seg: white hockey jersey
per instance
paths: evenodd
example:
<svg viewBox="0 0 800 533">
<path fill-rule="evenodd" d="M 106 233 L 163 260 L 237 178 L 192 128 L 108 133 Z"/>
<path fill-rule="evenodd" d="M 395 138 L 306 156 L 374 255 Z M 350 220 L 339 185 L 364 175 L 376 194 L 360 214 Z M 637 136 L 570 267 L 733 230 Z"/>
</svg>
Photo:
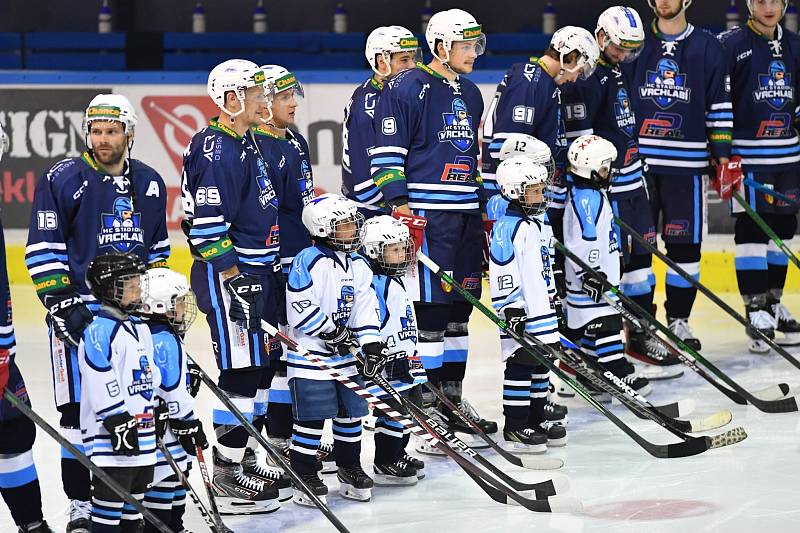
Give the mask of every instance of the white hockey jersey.
<svg viewBox="0 0 800 533">
<path fill-rule="evenodd" d="M 567 202 L 563 221 L 565 246 L 595 270 L 603 272 L 611 284 L 618 286 L 620 279 L 620 265 L 618 239 L 613 224 L 613 211 L 606 192 L 574 184 L 568 189 Z M 564 265 L 567 284 L 567 317 L 569 329 L 581 328 L 596 318 L 618 313 L 605 302 L 596 303 L 581 289 L 585 271 L 567 258 Z"/>
<path fill-rule="evenodd" d="M 506 309 L 514 308 L 523 310 L 527 318 L 525 330 L 546 344 L 559 342 L 557 317 L 552 301 L 556 297 L 555 282 L 552 271 L 553 254 L 552 241 L 552 229 L 544 220 L 544 216 L 528 217 L 511 205 L 502 217 L 493 226 L 491 237 L 489 261 L 492 304 L 502 319 Z M 501 354 L 503 362 L 509 359 L 520 346 L 512 338 L 501 331 Z"/>
<path fill-rule="evenodd" d="M 80 414 L 82 438 L 86 455 L 97 465 L 103 467 L 131 467 L 156 464 L 156 443 L 154 417 L 157 391 L 160 384 L 160 373 L 153 360 L 153 343 L 149 328 L 136 316 L 121 320 L 113 311 L 103 306 L 95 319 L 86 329 L 78 349 L 79 366 L 81 374 Z M 106 417 L 126 412 L 138 419 L 138 431 L 140 454 L 136 456 L 126 456 L 115 454 L 112 449 L 111 438 L 102 423 Z"/>
<path fill-rule="evenodd" d="M 393 388 L 398 392 L 409 389 L 428 380 L 417 351 L 418 334 L 414 306 L 406 290 L 403 280 L 399 278 L 376 274 L 372 277 L 372 286 L 377 298 L 381 338 L 387 346 L 390 360 L 397 358 L 407 360 L 410 374 L 413 379 L 412 384 L 395 379 L 389 381 Z M 385 395 L 383 389 L 371 382 L 367 382 L 367 387 L 369 391 L 377 396 Z M 388 379 L 387 372 L 383 371 L 383 377 Z"/>
<path fill-rule="evenodd" d="M 365 258 L 357 254 L 335 251 L 323 246 L 311 246 L 298 253 L 292 263 L 288 278 L 286 296 L 286 309 L 290 336 L 315 355 L 324 357 L 326 364 L 346 376 L 356 375 L 355 358 L 349 354 L 344 356 L 334 355 L 317 335 L 333 331 L 336 324 L 345 325 L 355 333 L 360 345 L 381 341 L 377 299 L 371 285 L 373 274 Z M 318 369 L 299 354 L 289 349 L 287 353 L 287 377 L 326 380 L 332 379 L 324 372 Z"/>
<path fill-rule="evenodd" d="M 162 398 L 167 405 L 170 419 L 192 420 L 196 418 L 193 411 L 194 399 L 189 393 L 187 385 L 188 374 L 187 359 L 183 344 L 183 340 L 170 329 L 168 325 L 161 323 L 149 323 L 154 349 L 153 355 L 155 364 L 160 371 L 161 379 L 158 396 Z M 168 427 L 163 439 L 164 444 L 181 469 L 185 472 L 188 459 L 187 454 L 169 427 Z M 155 484 L 174 474 L 172 469 L 160 449 L 156 450 L 157 459 L 153 482 Z"/>
</svg>

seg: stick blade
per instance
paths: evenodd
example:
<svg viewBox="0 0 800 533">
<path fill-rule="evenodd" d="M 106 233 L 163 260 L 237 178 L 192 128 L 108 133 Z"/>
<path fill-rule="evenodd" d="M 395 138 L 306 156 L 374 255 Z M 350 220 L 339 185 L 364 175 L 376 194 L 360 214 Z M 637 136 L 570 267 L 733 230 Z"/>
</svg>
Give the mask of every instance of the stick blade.
<svg viewBox="0 0 800 533">
<path fill-rule="evenodd" d="M 526 457 L 521 457 L 517 456 L 521 462 L 521 466 L 527 469 L 534 470 L 556 470 L 562 468 L 564 465 L 564 460 L 557 458 L 548 458 Z"/>
<path fill-rule="evenodd" d="M 787 383 L 780 383 L 755 392 L 753 395 L 765 401 L 774 401 L 783 399 L 789 395 L 791 388 Z"/>
<path fill-rule="evenodd" d="M 713 449 L 732 445 L 747 439 L 747 434 L 743 427 L 736 427 L 724 433 L 711 437 L 710 436 L 711 442 L 710 448 Z"/>
<path fill-rule="evenodd" d="M 547 499 L 550 506 L 551 512 L 558 513 L 583 513 L 583 505 L 582 501 L 574 497 L 564 496 L 555 496 Z"/>
<path fill-rule="evenodd" d="M 683 399 L 676 402 L 654 407 L 662 414 L 670 418 L 678 418 L 685 417 L 694 411 L 696 405 L 693 399 Z"/>
<path fill-rule="evenodd" d="M 689 421 L 691 425 L 690 432 L 699 432 L 717 429 L 723 427 L 732 421 L 732 413 L 728 410 L 722 410 L 702 419 Z"/>
</svg>

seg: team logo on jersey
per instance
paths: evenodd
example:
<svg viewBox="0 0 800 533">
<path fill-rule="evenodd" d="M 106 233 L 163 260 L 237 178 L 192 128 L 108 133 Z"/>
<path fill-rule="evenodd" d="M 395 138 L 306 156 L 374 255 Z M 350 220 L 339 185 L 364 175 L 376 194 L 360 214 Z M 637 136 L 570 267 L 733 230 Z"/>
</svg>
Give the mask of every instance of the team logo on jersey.
<svg viewBox="0 0 800 533">
<path fill-rule="evenodd" d="M 756 136 L 758 138 L 781 138 L 790 135 L 793 127 L 793 123 L 792 116 L 788 113 L 773 113 L 768 120 L 761 120 Z"/>
<path fill-rule="evenodd" d="M 462 288 L 469 290 L 476 290 L 480 287 L 481 279 L 481 272 L 474 272 L 469 275 L 464 277 L 461 284 Z"/>
<path fill-rule="evenodd" d="M 398 334 L 398 338 L 401 340 L 411 339 L 415 344 L 417 341 L 417 330 L 411 305 L 407 305 L 405 316 L 400 316 L 401 330 Z"/>
<path fill-rule="evenodd" d="M 140 356 L 139 362 L 140 368 L 131 370 L 133 379 L 131 385 L 128 386 L 128 392 L 129 396 L 140 395 L 147 400 L 151 400 L 153 392 L 152 381 L 152 374 L 149 362 L 146 356 Z"/>
<path fill-rule="evenodd" d="M 301 199 L 304 206 L 308 204 L 314 198 L 313 181 L 313 176 L 311 168 L 307 160 L 303 159 L 300 166 L 301 176 L 299 183 L 301 191 Z"/>
<path fill-rule="evenodd" d="M 656 71 L 647 71 L 645 84 L 639 88 L 640 96 L 645 99 L 653 100 L 655 104 L 664 110 L 677 102 L 688 103 L 691 98 L 691 89 L 686 86 L 687 78 L 686 73 L 679 73 L 679 65 L 674 59 L 662 58 L 657 64 Z"/>
<path fill-rule="evenodd" d="M 256 179 L 260 190 L 259 197 L 259 202 L 262 208 L 265 209 L 271 205 L 277 209 L 278 203 L 277 196 L 267 172 L 267 167 L 263 160 L 259 156 L 256 159 L 259 172 Z"/>
<path fill-rule="evenodd" d="M 682 116 L 677 114 L 656 112 L 652 118 L 643 119 L 639 135 L 649 137 L 659 137 L 675 139 L 682 139 L 684 135 L 681 130 L 682 122 Z"/>
<path fill-rule="evenodd" d="M 632 136 L 635 126 L 635 117 L 632 110 L 629 96 L 625 88 L 619 88 L 617 92 L 616 99 L 614 105 L 615 115 L 618 127 L 620 130 L 625 132 L 628 136 Z"/>
<path fill-rule="evenodd" d="M 463 152 L 467 151 L 472 145 L 474 141 L 473 121 L 465 103 L 462 99 L 457 98 L 452 101 L 452 113 L 442 113 L 444 124 L 443 130 L 438 132 L 439 142 L 451 142 L 454 147 Z"/>
<path fill-rule="evenodd" d="M 474 181 L 473 177 L 474 159 L 469 156 L 456 156 L 454 162 L 445 164 L 444 168 L 440 177 L 440 180 L 444 182 L 469 182 Z"/>
<path fill-rule="evenodd" d="M 98 247 L 110 246 L 117 252 L 126 253 L 138 246 L 143 245 L 143 232 L 141 228 L 140 213 L 134 212 L 130 197 L 116 197 L 113 206 L 113 213 L 101 213 L 101 229 L 98 238 Z"/>
<path fill-rule="evenodd" d="M 794 90 L 791 79 L 791 74 L 787 72 L 785 64 L 779 60 L 772 60 L 769 66 L 769 74 L 758 74 L 759 87 L 753 91 L 753 98 L 756 103 L 766 102 L 772 109 L 781 110 L 788 101 L 794 101 Z"/>
<path fill-rule="evenodd" d="M 337 302 L 337 310 L 332 315 L 334 322 L 341 325 L 345 324 L 349 319 L 354 302 L 355 296 L 354 287 L 350 285 L 345 285 L 341 287 L 340 297 Z"/>
<path fill-rule="evenodd" d="M 551 271 L 550 254 L 550 250 L 548 246 L 542 245 L 540 248 L 541 260 L 543 268 L 542 271 L 542 276 L 546 283 L 550 286 L 551 280 Z"/>
</svg>

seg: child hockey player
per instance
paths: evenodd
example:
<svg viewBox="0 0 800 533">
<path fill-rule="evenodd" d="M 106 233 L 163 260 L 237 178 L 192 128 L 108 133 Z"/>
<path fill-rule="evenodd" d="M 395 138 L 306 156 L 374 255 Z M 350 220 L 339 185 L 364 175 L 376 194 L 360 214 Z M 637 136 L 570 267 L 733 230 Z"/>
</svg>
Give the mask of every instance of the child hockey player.
<svg viewBox="0 0 800 533">
<path fill-rule="evenodd" d="M 79 366 L 82 378 L 80 423 L 86 455 L 140 502 L 152 480 L 156 458 L 156 429 L 155 418 L 158 414 L 156 392 L 160 384 L 160 372 L 154 368 L 152 338 L 148 327 L 139 319 L 129 315 L 140 307 L 143 295 L 147 293 L 144 276 L 146 268 L 142 259 L 134 254 L 104 254 L 96 257 L 88 266 L 86 279 L 89 289 L 102 305 L 93 322 L 86 329 L 78 349 Z M 140 531 L 143 526 L 141 516 L 99 479 L 93 479 L 92 494 L 91 531 L 95 533 L 130 532 Z"/>
<path fill-rule="evenodd" d="M 143 300 L 141 316 L 146 318 L 153 340 L 153 357 L 161 376 L 159 395 L 169 408 L 164 413 L 169 422 L 161 441 L 187 476 L 189 471 L 188 456 L 196 456 L 196 446 L 207 447 L 208 443 L 201 424 L 193 412 L 194 400 L 187 386 L 188 363 L 183 344 L 183 336 L 196 318 L 197 309 L 194 295 L 185 276 L 166 268 L 154 268 L 145 274 L 148 290 Z M 185 510 L 185 490 L 161 451 L 157 449 L 157 460 L 151 489 L 145 494 L 144 505 L 176 532 L 184 531 L 182 517 Z M 145 533 L 156 533 L 157 529 L 148 522 L 145 527 Z"/>
<path fill-rule="evenodd" d="M 398 220 L 386 214 L 369 219 L 364 225 L 363 246 L 365 255 L 369 258 L 373 272 L 372 285 L 377 297 L 382 339 L 388 347 L 388 363 L 382 373 L 395 390 L 406 396 L 420 393 L 415 387 L 425 382 L 426 378 L 416 347 L 418 333 L 413 305 L 407 293 L 403 277 L 415 260 L 415 248 L 408 227 Z M 374 469 L 376 485 L 412 485 L 424 477 L 424 463 L 404 452 L 411 432 L 398 423 L 378 414 L 375 423 L 375 452 Z M 379 396 L 386 394 L 376 385 L 370 385 L 369 391 Z"/>
<path fill-rule="evenodd" d="M 611 179 L 611 166 L 618 156 L 613 143 L 594 135 L 584 135 L 576 139 L 568 150 L 569 171 L 568 180 L 570 184 L 564 218 L 564 245 L 590 265 L 613 285 L 618 285 L 620 280 L 620 263 L 617 237 L 613 225 L 613 213 L 607 192 Z M 572 335 L 586 353 L 597 358 L 600 365 L 611 372 L 641 394 L 648 394 L 651 386 L 647 380 L 634 375 L 634 366 L 624 358 L 621 335 L 622 323 L 621 316 L 602 299 L 604 293 L 600 281 L 571 262 L 566 260 L 565 268 L 567 287 L 567 319 Z"/>
<path fill-rule="evenodd" d="M 493 226 L 490 250 L 490 285 L 494 307 L 517 334 L 530 333 L 544 343 L 558 345 L 559 341 L 556 310 L 554 306 L 555 288 L 551 265 L 551 247 L 552 233 L 544 221 L 544 214 L 547 204 L 545 193 L 548 182 L 548 170 L 525 156 L 516 156 L 502 162 L 498 167 L 496 175 L 501 195 L 510 201 L 506 212 Z M 546 368 L 506 334 L 501 334 L 502 358 L 506 366 L 504 374 L 503 403 L 505 422 L 502 445 L 511 451 L 522 453 L 540 453 L 545 451 L 547 446 L 564 446 L 567 438 L 564 427 L 546 419 L 544 410 L 547 399 L 549 381 Z"/>
<path fill-rule="evenodd" d="M 286 309 L 290 335 L 315 355 L 327 358 L 327 364 L 338 372 L 353 379 L 358 379 L 355 359 L 349 352 L 350 348 L 361 346 L 365 361 L 362 373 L 367 377 L 373 377 L 386 355 L 386 347 L 381 341 L 375 294 L 371 287 L 372 273 L 366 260 L 355 253 L 361 245 L 363 218 L 354 202 L 336 194 L 324 194 L 312 200 L 303 210 L 302 221 L 316 243 L 296 254 L 288 277 Z M 325 419 L 333 419 L 334 451 L 340 484 L 340 494 L 345 498 L 363 501 L 370 500 L 373 481 L 363 470 L 360 464 L 361 418 L 367 414 L 367 403 L 299 355 L 290 350 L 287 354 L 289 384 L 292 397 L 294 422 L 290 454 L 291 466 L 322 500 L 329 490 L 316 474 L 317 454 Z M 303 492 L 295 490 L 295 502 L 301 505 L 311 504 Z"/>
</svg>

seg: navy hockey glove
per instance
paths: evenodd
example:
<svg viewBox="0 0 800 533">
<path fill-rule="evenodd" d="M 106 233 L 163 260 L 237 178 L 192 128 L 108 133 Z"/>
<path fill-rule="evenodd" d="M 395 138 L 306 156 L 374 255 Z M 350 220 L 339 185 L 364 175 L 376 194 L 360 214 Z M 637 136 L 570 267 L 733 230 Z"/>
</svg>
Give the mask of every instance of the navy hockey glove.
<svg viewBox="0 0 800 533">
<path fill-rule="evenodd" d="M 203 430 L 202 423 L 198 420 L 188 420 L 172 419 L 169 423 L 173 433 L 178 439 L 181 445 L 188 454 L 194 456 L 196 455 L 196 447 L 203 449 L 208 448 L 208 442 Z"/>
<path fill-rule="evenodd" d="M 362 366 L 359 371 L 366 378 L 371 379 L 375 377 L 383 368 L 386 365 L 388 356 L 388 349 L 384 343 L 380 342 L 366 343 L 362 348 L 363 358 Z"/>
<path fill-rule="evenodd" d="M 187 365 L 187 389 L 190 395 L 195 398 L 199 392 L 200 387 L 202 383 L 201 370 L 197 364 L 193 362 L 189 362 Z"/>
<path fill-rule="evenodd" d="M 583 279 L 582 285 L 582 289 L 594 302 L 599 303 L 603 301 L 603 296 L 605 292 L 603 283 L 606 279 L 606 275 L 603 273 L 598 271 L 592 275 L 586 274 Z M 603 280 L 597 279 L 601 277 Z"/>
<path fill-rule="evenodd" d="M 566 331 L 567 327 L 567 322 L 566 317 L 561 299 L 557 295 L 552 298 L 552 306 L 555 312 L 557 319 L 557 323 L 558 329 L 562 331 Z"/>
<path fill-rule="evenodd" d="M 523 336 L 525 332 L 525 328 L 527 317 L 525 312 L 523 309 L 515 308 L 506 308 L 504 311 L 505 322 L 507 323 L 507 327 L 519 336 Z"/>
<path fill-rule="evenodd" d="M 261 282 L 255 277 L 245 273 L 241 273 L 223 281 L 223 285 L 230 295 L 229 319 L 243 326 L 252 331 L 260 330 L 261 310 L 259 305 L 262 288 Z"/>
<path fill-rule="evenodd" d="M 127 412 L 110 416 L 104 419 L 102 423 L 110 435 L 113 451 L 119 455 L 130 456 L 135 456 L 140 454 L 138 435 L 137 420 Z"/>
<path fill-rule="evenodd" d="M 93 320 L 92 314 L 77 293 L 62 293 L 60 294 L 49 294 L 44 297 L 44 304 L 48 311 L 49 322 L 57 338 L 70 346 L 77 347 L 85 329 Z"/>
<path fill-rule="evenodd" d="M 340 356 L 348 355 L 351 347 L 358 347 L 358 342 L 353 332 L 346 327 L 341 325 L 336 325 L 335 329 L 328 333 L 320 333 L 319 336 L 329 350 Z"/>
<path fill-rule="evenodd" d="M 157 405 L 154 411 L 155 430 L 156 438 L 159 440 L 163 438 L 166 432 L 166 427 L 169 420 L 169 410 L 167 404 L 159 397 Z"/>
<path fill-rule="evenodd" d="M 556 260 L 553 265 L 552 272 L 557 297 L 560 299 L 566 298 L 567 294 L 567 288 L 563 257 L 561 261 Z"/>
</svg>

